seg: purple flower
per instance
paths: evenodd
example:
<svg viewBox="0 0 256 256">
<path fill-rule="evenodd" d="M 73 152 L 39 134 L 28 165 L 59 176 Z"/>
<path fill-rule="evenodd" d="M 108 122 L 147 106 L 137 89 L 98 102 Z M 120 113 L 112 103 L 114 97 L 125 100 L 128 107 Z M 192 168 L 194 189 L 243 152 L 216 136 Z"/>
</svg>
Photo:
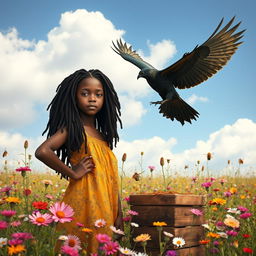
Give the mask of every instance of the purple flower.
<svg viewBox="0 0 256 256">
<path fill-rule="evenodd" d="M 219 253 L 219 249 L 217 248 L 211 248 L 210 251 L 212 254 L 216 254 Z"/>
<path fill-rule="evenodd" d="M 212 186 L 212 182 L 204 182 L 206 183 L 202 183 L 201 185 L 203 188 L 204 186 L 207 191 L 210 189 L 208 188 Z"/>
<path fill-rule="evenodd" d="M 177 255 L 176 251 L 172 250 L 169 250 L 167 251 L 165 256 L 177 256 Z"/>
<path fill-rule="evenodd" d="M 229 197 L 233 194 L 232 193 L 228 191 L 226 191 L 225 193 L 224 191 L 224 196 Z"/>
<path fill-rule="evenodd" d="M 217 241 L 213 241 L 213 245 L 215 246 L 219 246 L 220 242 L 219 244 L 219 241 L 215 240 Z"/>
</svg>

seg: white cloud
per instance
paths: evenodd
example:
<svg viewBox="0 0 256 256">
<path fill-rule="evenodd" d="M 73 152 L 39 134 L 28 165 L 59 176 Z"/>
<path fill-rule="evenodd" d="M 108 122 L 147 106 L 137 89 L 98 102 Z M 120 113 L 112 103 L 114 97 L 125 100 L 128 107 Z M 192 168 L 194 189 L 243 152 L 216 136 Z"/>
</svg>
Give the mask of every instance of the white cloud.
<svg viewBox="0 0 256 256">
<path fill-rule="evenodd" d="M 199 101 L 200 102 L 207 102 L 208 100 L 208 98 L 207 97 L 197 96 L 196 94 L 192 94 L 186 101 L 187 103 L 192 105 Z"/>
<path fill-rule="evenodd" d="M 227 166 L 227 162 L 229 159 L 236 170 L 239 158 L 243 159 L 244 163 L 240 171 L 244 172 L 251 167 L 255 169 L 256 163 L 256 123 L 247 119 L 238 119 L 234 124 L 225 126 L 219 130 L 209 135 L 209 138 L 205 141 L 198 141 L 194 147 L 179 153 L 173 153 L 175 146 L 178 142 L 174 137 L 167 140 L 157 136 L 151 138 L 136 140 L 128 142 L 121 139 L 114 151 L 121 165 L 122 154 L 127 153 L 127 160 L 125 164 L 125 169 L 129 175 L 136 171 L 140 171 L 140 153 L 144 152 L 142 160 L 143 169 L 147 169 L 147 166 L 154 165 L 160 170 L 159 159 L 163 157 L 170 160 L 170 164 L 171 168 L 181 174 L 183 174 L 184 166 L 189 164 L 189 174 L 193 174 L 193 169 L 197 160 L 200 160 L 202 165 L 206 165 L 206 153 L 211 152 L 213 156 L 209 163 L 209 169 L 214 170 L 221 170 Z M 43 140 L 43 137 L 33 138 L 26 138 L 20 134 L 12 134 L 5 132 L 0 132 L 0 149 L 2 153 L 6 149 L 10 154 L 7 158 L 12 162 L 16 160 L 24 159 L 22 154 L 24 151 L 23 144 L 26 139 L 29 141 L 29 154 L 33 155 L 35 150 Z M 46 168 L 39 165 L 39 161 L 34 159 L 33 166 L 37 167 Z"/>
<path fill-rule="evenodd" d="M 98 12 L 90 12 L 81 9 L 73 12 L 66 12 L 61 15 L 59 26 L 53 28 L 47 35 L 47 40 L 41 40 L 37 42 L 25 40 L 20 38 L 15 27 L 5 34 L 0 33 L 0 79 L 1 83 L 0 90 L 0 107 L 1 129 L 14 126 L 18 127 L 33 121 L 36 103 L 48 104 L 54 95 L 57 85 L 67 76 L 76 70 L 82 68 L 88 69 L 97 68 L 107 74 L 112 81 L 119 94 L 125 96 L 130 99 L 129 104 L 132 102 L 136 109 L 140 109 L 138 115 L 132 116 L 128 113 L 123 113 L 124 116 L 131 116 L 130 124 L 134 124 L 138 122 L 143 112 L 142 106 L 138 98 L 144 96 L 151 90 L 145 80 L 136 80 L 139 69 L 132 64 L 124 60 L 111 50 L 112 40 L 119 39 L 124 35 L 124 31 L 116 28 L 112 22 L 104 17 L 102 13 Z M 152 62 L 161 66 L 173 54 L 175 47 L 171 41 L 164 40 L 154 45 L 149 43 L 150 53 L 148 57 Z M 129 111 L 130 107 L 124 105 L 123 109 Z M 22 119 L 16 118 L 16 116 L 22 116 Z M 15 106 L 19 103 L 19 109 Z M 7 115 L 8 112 L 13 114 Z"/>
</svg>

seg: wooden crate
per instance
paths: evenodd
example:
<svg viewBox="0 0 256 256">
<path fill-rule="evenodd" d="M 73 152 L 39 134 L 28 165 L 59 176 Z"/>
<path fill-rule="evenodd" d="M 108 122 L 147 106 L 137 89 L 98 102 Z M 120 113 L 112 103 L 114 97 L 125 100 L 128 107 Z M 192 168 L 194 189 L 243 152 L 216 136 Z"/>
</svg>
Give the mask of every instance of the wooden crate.
<svg viewBox="0 0 256 256">
<path fill-rule="evenodd" d="M 204 196 L 189 194 L 172 194 L 165 193 L 161 194 L 152 194 L 130 195 L 131 210 L 138 212 L 139 214 L 132 217 L 132 222 L 139 224 L 139 227 L 133 229 L 132 237 L 132 243 L 135 248 L 135 250 L 142 251 L 141 243 L 134 243 L 133 238 L 141 234 L 148 234 L 152 237 L 147 243 L 147 250 L 153 255 L 159 255 L 159 245 L 157 228 L 153 226 L 153 223 L 158 221 L 167 223 L 167 226 L 163 226 L 163 230 L 172 234 L 176 237 L 182 237 L 185 241 L 183 248 L 174 248 L 172 244 L 167 248 L 171 250 L 176 249 L 179 256 L 199 256 L 204 255 L 204 247 L 200 246 L 199 241 L 204 238 L 204 230 L 202 226 L 204 222 L 204 216 L 196 216 L 189 210 L 195 208 L 203 211 L 203 207 L 206 201 L 206 197 Z"/>
</svg>

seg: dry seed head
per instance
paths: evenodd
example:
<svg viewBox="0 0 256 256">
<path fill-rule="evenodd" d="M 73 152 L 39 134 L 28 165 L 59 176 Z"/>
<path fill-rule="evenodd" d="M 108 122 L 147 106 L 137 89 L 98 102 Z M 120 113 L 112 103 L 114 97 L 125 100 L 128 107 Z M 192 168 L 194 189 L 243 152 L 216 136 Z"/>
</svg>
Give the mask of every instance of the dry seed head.
<svg viewBox="0 0 256 256">
<path fill-rule="evenodd" d="M 204 171 L 204 167 L 203 165 L 201 171 Z"/>
<path fill-rule="evenodd" d="M 230 159 L 229 161 L 228 159 L 228 166 L 231 162 Z"/>
<path fill-rule="evenodd" d="M 141 154 L 142 157 L 144 154 L 144 152 L 139 153 Z"/>
<path fill-rule="evenodd" d="M 170 159 L 167 159 L 167 163 L 169 164 L 170 163 Z"/>
<path fill-rule="evenodd" d="M 28 156 L 29 161 L 30 160 L 32 159 L 32 155 L 30 153 Z"/>
<path fill-rule="evenodd" d="M 27 149 L 28 147 L 28 142 L 29 141 L 25 140 L 24 145 L 24 149 Z"/>
<path fill-rule="evenodd" d="M 9 153 L 5 150 L 3 153 L 2 157 L 6 157 L 8 154 Z"/>
<path fill-rule="evenodd" d="M 160 165 L 163 166 L 164 166 L 164 158 L 162 156 L 160 159 Z"/>
<path fill-rule="evenodd" d="M 197 160 L 197 164 L 199 165 L 200 164 L 200 160 Z"/>
<path fill-rule="evenodd" d="M 244 163 L 242 159 L 240 157 L 238 161 L 239 164 L 243 164 Z"/>
<path fill-rule="evenodd" d="M 125 152 L 122 157 L 122 162 L 125 162 L 127 157 L 127 154 Z"/>
<path fill-rule="evenodd" d="M 212 156 L 212 155 L 209 151 L 207 154 L 207 160 L 211 160 Z"/>
<path fill-rule="evenodd" d="M 140 175 L 136 172 L 135 172 L 132 177 L 134 179 L 137 181 L 139 181 L 140 177 Z"/>
</svg>

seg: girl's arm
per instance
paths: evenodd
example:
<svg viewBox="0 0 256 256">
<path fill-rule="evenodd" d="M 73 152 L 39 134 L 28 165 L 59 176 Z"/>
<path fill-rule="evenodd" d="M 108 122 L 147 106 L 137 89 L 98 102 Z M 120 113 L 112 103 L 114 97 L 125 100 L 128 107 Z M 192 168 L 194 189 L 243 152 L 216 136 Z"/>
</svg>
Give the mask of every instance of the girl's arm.
<svg viewBox="0 0 256 256">
<path fill-rule="evenodd" d="M 67 139 L 67 131 L 68 130 L 64 129 L 62 131 L 58 130 L 54 135 L 49 138 L 38 147 L 35 152 L 35 156 L 45 164 L 49 167 L 60 173 L 64 175 L 66 175 L 72 179 L 80 179 L 84 174 L 93 170 L 94 166 L 91 157 L 86 157 L 81 160 L 78 165 L 77 165 L 72 169 L 70 168 L 62 162 L 54 152 L 55 151 L 63 145 Z"/>
</svg>

